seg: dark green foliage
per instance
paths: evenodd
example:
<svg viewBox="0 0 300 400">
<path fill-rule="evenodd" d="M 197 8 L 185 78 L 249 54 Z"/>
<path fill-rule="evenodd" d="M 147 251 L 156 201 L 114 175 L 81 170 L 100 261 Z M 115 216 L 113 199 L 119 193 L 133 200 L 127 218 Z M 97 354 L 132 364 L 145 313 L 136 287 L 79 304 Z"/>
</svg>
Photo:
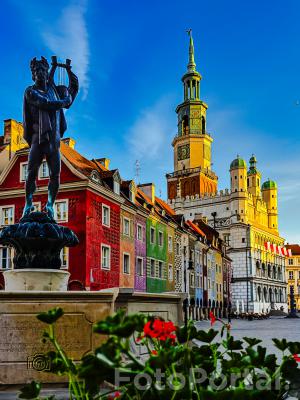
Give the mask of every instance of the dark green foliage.
<svg viewBox="0 0 300 400">
<path fill-rule="evenodd" d="M 260 345 L 261 340 L 245 337 L 241 340 L 235 340 L 230 332 L 230 326 L 217 319 L 223 325 L 221 331 L 221 341 L 216 340 L 219 331 L 212 329 L 198 331 L 191 320 L 186 326 L 175 329 L 174 324 L 143 315 L 126 315 L 124 310 L 120 310 L 115 314 L 95 324 L 94 331 L 100 334 L 108 335 L 108 339 L 92 353 L 85 355 L 79 364 L 75 364 L 64 352 L 58 344 L 54 334 L 54 323 L 63 313 L 61 309 L 55 309 L 39 315 L 38 319 L 49 325 L 43 336 L 44 340 L 50 342 L 54 348 L 46 354 L 49 360 L 51 373 L 68 375 L 70 383 L 70 400 L 106 400 L 114 398 L 114 391 L 118 392 L 118 398 L 122 400 L 252 400 L 281 400 L 287 391 L 300 399 L 300 371 L 295 354 L 300 354 L 300 343 L 273 339 L 274 345 L 284 353 L 281 365 L 274 354 L 267 354 L 267 349 Z M 20 398 L 42 400 L 39 396 L 40 385 L 33 382 L 23 388 Z M 137 346 L 142 346 L 142 352 L 149 355 L 142 361 L 132 352 L 133 342 Z M 113 392 L 100 395 L 100 386 L 104 383 L 108 383 L 115 388 Z M 127 379 L 126 383 L 122 382 L 116 386 L 116 375 Z M 145 373 L 150 380 L 149 385 L 141 388 L 136 385 L 136 379 L 142 385 L 147 384 Z M 181 385 L 182 376 L 185 381 L 185 385 Z M 161 375 L 157 376 L 158 370 Z"/>
<path fill-rule="evenodd" d="M 47 312 L 40 313 L 37 317 L 39 320 L 47 324 L 52 324 L 56 322 L 63 314 L 63 310 L 60 308 L 56 308 L 52 309 Z"/>
<path fill-rule="evenodd" d="M 41 387 L 40 383 L 39 383 L 32 381 L 31 383 L 26 385 L 20 390 L 21 392 L 21 394 L 19 396 L 20 399 L 38 399 L 40 393 Z"/>
</svg>

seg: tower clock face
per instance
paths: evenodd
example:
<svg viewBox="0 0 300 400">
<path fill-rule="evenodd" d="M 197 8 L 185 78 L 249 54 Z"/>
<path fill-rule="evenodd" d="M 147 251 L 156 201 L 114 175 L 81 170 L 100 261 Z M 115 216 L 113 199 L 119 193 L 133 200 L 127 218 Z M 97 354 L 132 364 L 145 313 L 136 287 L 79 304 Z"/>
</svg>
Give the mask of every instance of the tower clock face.
<svg viewBox="0 0 300 400">
<path fill-rule="evenodd" d="M 187 145 L 182 145 L 178 147 L 178 161 L 183 160 L 184 160 L 190 157 L 190 149 L 189 144 L 185 144 Z"/>
</svg>

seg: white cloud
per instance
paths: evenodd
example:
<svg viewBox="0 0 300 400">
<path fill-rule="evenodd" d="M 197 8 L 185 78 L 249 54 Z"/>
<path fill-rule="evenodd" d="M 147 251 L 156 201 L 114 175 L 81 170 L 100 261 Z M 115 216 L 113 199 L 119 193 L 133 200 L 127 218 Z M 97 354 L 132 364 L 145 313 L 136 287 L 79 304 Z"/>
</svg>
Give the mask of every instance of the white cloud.
<svg viewBox="0 0 300 400">
<path fill-rule="evenodd" d="M 78 75 L 80 87 L 82 90 L 82 98 L 85 99 L 88 93 L 89 83 L 88 73 L 90 52 L 89 49 L 88 33 L 85 19 L 86 5 L 86 1 L 80 1 L 76 3 L 71 3 L 66 7 L 62 9 L 60 17 L 57 22 L 52 25 L 47 27 L 42 33 L 46 46 L 56 55 L 61 59 L 70 58 L 74 67 L 74 72 Z"/>
<path fill-rule="evenodd" d="M 142 110 L 139 114 L 136 120 L 126 133 L 126 139 L 134 156 L 144 160 L 152 160 L 161 159 L 162 154 L 166 151 L 170 152 L 170 141 L 174 133 L 174 121 L 176 121 L 174 117 L 174 111 L 172 105 L 172 100 L 167 96 L 161 99 L 152 106 Z"/>
</svg>

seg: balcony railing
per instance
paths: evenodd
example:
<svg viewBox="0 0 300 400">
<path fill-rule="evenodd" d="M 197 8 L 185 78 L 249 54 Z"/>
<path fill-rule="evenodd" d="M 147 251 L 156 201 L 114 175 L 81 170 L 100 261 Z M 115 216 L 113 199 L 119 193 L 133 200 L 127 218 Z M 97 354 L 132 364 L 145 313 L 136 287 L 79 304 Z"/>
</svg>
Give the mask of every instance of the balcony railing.
<svg viewBox="0 0 300 400">
<path fill-rule="evenodd" d="M 197 167 L 195 168 L 183 169 L 175 172 L 166 174 L 166 177 L 169 178 L 183 177 L 191 174 L 196 173 L 202 172 L 204 174 L 208 177 L 212 179 L 216 179 L 217 178 L 216 174 L 215 174 L 207 168 Z"/>
</svg>

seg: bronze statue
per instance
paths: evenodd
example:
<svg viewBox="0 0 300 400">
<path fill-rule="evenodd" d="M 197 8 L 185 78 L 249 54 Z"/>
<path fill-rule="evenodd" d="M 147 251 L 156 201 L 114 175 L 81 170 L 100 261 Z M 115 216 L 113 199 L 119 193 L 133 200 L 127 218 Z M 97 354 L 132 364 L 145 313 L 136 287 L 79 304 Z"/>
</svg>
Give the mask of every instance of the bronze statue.
<svg viewBox="0 0 300 400">
<path fill-rule="evenodd" d="M 54 204 L 59 187 L 60 179 L 60 141 L 67 127 L 63 109 L 71 106 L 78 92 L 78 80 L 76 76 L 71 70 L 71 60 L 67 59 L 65 64 L 57 63 L 57 58 L 52 56 L 52 67 L 48 75 L 49 65 L 47 61 L 43 56 L 40 61 L 35 58 L 31 61 L 30 67 L 34 84 L 26 89 L 24 96 L 24 113 L 23 117 L 24 131 L 24 137 L 30 147 L 28 167 L 28 174 L 26 182 L 26 203 L 21 220 L 17 223 L 6 227 L 0 230 L 0 245 L 11 246 L 15 248 L 14 269 L 59 269 L 61 265 L 60 253 L 63 248 L 76 246 L 79 242 L 75 233 L 67 227 L 57 224 L 54 219 Z M 49 170 L 48 200 L 44 212 L 33 212 L 33 195 L 36 189 L 36 181 L 39 168 L 45 157 Z M 57 66 L 67 72 L 69 83 L 68 87 L 54 84 L 54 76 Z"/>
<path fill-rule="evenodd" d="M 67 59 L 65 64 L 58 63 L 56 56 L 52 56 L 52 67 L 49 74 L 49 64 L 45 58 L 41 56 L 41 60 L 33 59 L 30 64 L 34 85 L 30 86 L 25 90 L 24 97 L 23 119 L 24 137 L 30 147 L 28 167 L 28 173 L 26 181 L 26 202 L 23 213 L 23 217 L 28 216 L 33 210 L 33 195 L 36 189 L 36 181 L 39 168 L 45 157 L 49 170 L 48 200 L 44 210 L 50 218 L 54 220 L 54 203 L 58 192 L 60 181 L 60 141 L 66 131 L 67 127 L 63 109 L 68 109 L 72 104 L 78 92 L 79 87 L 77 77 L 71 70 L 71 60 Z M 56 85 L 54 82 L 54 75 L 57 67 L 63 68 L 66 70 L 69 80 L 68 88 L 64 85 Z"/>
</svg>

